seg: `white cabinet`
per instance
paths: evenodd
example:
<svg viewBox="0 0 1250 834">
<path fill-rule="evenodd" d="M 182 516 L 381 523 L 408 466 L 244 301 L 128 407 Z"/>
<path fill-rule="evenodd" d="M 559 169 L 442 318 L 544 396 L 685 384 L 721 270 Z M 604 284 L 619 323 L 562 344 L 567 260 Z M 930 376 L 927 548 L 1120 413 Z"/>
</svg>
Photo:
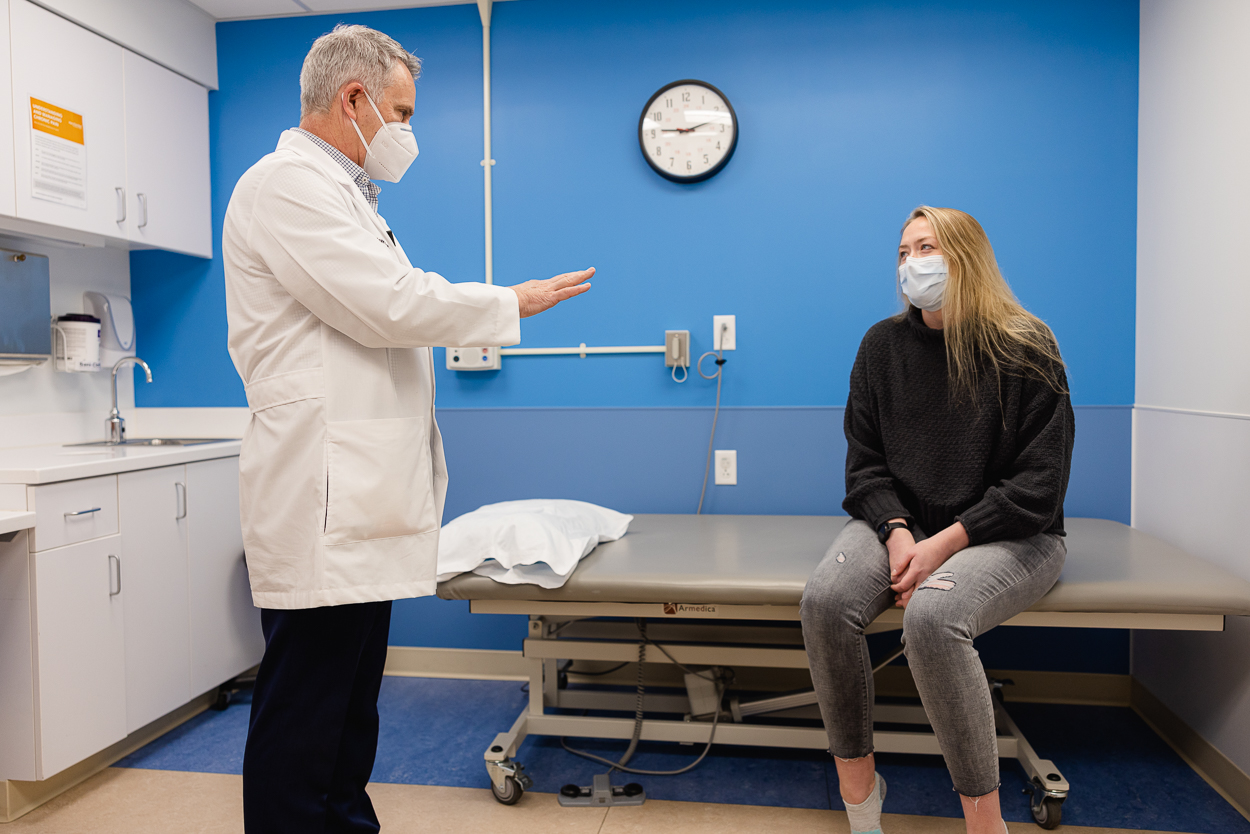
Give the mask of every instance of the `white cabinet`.
<svg viewBox="0 0 1250 834">
<path fill-rule="evenodd" d="M 147 246 L 211 257 L 211 205 L 207 89 L 26 0 L 0 0 L 0 12 L 8 9 L 0 28 L 0 54 L 0 186 L 0 214 Z"/>
<path fill-rule="evenodd" d="M 258 609 L 252 607 L 239 521 L 237 456 L 24 488 L 28 508 L 35 511 L 35 528 L 0 546 L 0 779 L 39 780 L 52 776 L 256 665 L 264 651 Z M 101 511 L 81 516 L 73 514 L 99 506 Z"/>
<path fill-rule="evenodd" d="M 36 652 L 34 657 L 37 712 L 38 778 L 44 779 L 126 737 L 125 641 L 121 539 L 117 535 L 33 554 L 32 578 Z"/>
<path fill-rule="evenodd" d="M 191 667 L 191 691 L 193 695 L 207 691 L 258 663 L 264 651 L 259 609 L 253 606 L 245 561 L 239 514 L 239 479 L 237 458 L 226 458 L 187 465 L 187 509 L 189 533 Z"/>
<path fill-rule="evenodd" d="M 252 604 L 244 559 L 238 508 L 238 458 L 226 458 L 118 475 L 120 525 L 126 556 L 126 656 L 127 732 L 132 732 L 255 665 L 264 651 L 258 611 Z"/>
<path fill-rule="evenodd" d="M 125 554 L 125 651 L 127 732 L 134 731 L 189 701 L 197 692 L 191 692 L 190 632 L 188 593 L 186 466 L 176 466 L 126 473 L 118 476 L 119 519 Z"/>
<path fill-rule="evenodd" d="M 28 489 L 27 509 L 35 512 L 36 522 L 30 545 L 32 551 L 48 550 L 77 542 L 116 534 L 118 530 L 117 480 L 113 475 L 95 478 L 74 480 L 32 487 Z"/>
<path fill-rule="evenodd" d="M 10 0 L 12 67 L 12 114 L 16 217 L 115 238 L 126 238 L 126 168 L 122 48 L 26 0 Z M 33 129 L 33 119 L 45 129 Z"/>
<path fill-rule="evenodd" d="M 13 128 L 11 52 L 9 26 L 9 0 L 0 0 L 0 161 L 6 162 L 13 158 Z M 13 166 L 0 163 L 0 215 L 13 216 L 15 212 L 15 191 Z"/>
<path fill-rule="evenodd" d="M 211 226 L 211 189 L 209 167 L 209 133 L 207 89 L 127 50 L 124 54 L 126 156 L 128 207 L 128 238 L 136 243 L 207 257 L 212 255 Z"/>
</svg>

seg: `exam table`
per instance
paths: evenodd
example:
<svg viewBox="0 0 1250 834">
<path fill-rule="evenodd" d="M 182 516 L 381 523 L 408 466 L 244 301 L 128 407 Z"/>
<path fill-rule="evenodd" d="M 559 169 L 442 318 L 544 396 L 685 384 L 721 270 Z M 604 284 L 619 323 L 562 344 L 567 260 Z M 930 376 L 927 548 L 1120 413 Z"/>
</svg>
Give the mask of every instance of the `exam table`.
<svg viewBox="0 0 1250 834">
<path fill-rule="evenodd" d="M 511 805 L 531 783 L 514 755 L 528 734 L 630 740 L 635 728 L 631 718 L 565 714 L 569 711 L 633 712 L 637 703 L 635 693 L 565 685 L 569 661 L 647 662 L 718 669 L 807 670 L 799 623 L 799 603 L 807 579 L 849 518 L 837 516 L 637 515 L 624 539 L 601 545 L 584 559 L 563 587 L 549 590 L 530 585 L 505 585 L 470 572 L 439 584 L 439 597 L 469 601 L 472 613 L 527 614 L 530 623 L 523 653 L 529 668 L 529 704 L 508 731 L 498 734 L 484 755 L 496 799 Z M 1138 530 L 1108 520 L 1075 518 L 1066 520 L 1068 555 L 1059 583 L 1035 605 L 1003 625 L 1221 631 L 1226 616 L 1250 616 L 1250 582 Z M 645 718 L 640 738 L 700 745 L 708 742 L 710 716 L 717 713 L 716 743 L 827 750 L 828 743 L 811 690 L 747 700 L 698 690 L 699 680 L 687 675 L 687 694 L 646 693 L 643 704 L 647 713 L 671 714 L 674 718 Z M 1033 787 L 1031 806 L 1035 821 L 1045 829 L 1057 827 L 1070 786 L 1054 762 L 1039 758 L 996 696 L 999 756 L 1020 761 Z M 877 752 L 941 754 L 931 729 L 875 731 L 874 745 Z M 928 727 L 922 706 L 878 703 L 874 717 L 878 724 Z M 870 633 L 902 629 L 903 611 L 891 608 L 869 626 Z M 874 672 L 901 654 L 901 648 L 874 662 Z"/>
</svg>

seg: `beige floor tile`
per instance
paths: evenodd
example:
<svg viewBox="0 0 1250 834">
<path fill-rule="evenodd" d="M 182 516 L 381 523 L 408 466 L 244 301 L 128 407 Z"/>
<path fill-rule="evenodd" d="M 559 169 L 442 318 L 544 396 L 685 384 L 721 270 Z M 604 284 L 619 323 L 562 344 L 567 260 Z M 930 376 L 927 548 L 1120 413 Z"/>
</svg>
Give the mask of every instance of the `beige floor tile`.
<svg viewBox="0 0 1250 834">
<path fill-rule="evenodd" d="M 684 834 L 806 834 L 844 834 L 850 830 L 844 812 L 801 809 L 648 800 L 643 806 L 611 808 L 599 834 L 652 834 L 657 831 L 680 831 Z M 964 834 L 966 829 L 961 819 L 907 816 L 883 814 L 883 830 L 891 834 Z M 1081 834 L 1134 834 L 1129 830 L 1064 826 L 1058 830 Z M 1042 830 L 1031 823 L 1010 823 L 1010 834 L 1036 834 Z"/>
<path fill-rule="evenodd" d="M 242 834 L 241 777 L 231 775 L 110 768 L 15 821 L 0 827 L 1 834 L 36 832 L 40 834 L 225 834 Z"/>
<path fill-rule="evenodd" d="M 651 800 L 639 807 L 561 809 L 554 794 L 527 793 L 515 807 L 495 803 L 490 790 L 374 783 L 369 788 L 385 833 L 392 834 L 465 834 L 506 831 L 510 834 L 652 834 L 657 831 L 680 831 L 684 834 L 782 834 L 820 832 L 839 834 L 849 831 L 844 812 Z M 231 775 L 111 768 L 13 823 L 0 826 L 0 834 L 242 834 L 241 778 Z M 882 819 L 889 834 L 964 834 L 962 820 L 886 815 Z M 1061 830 L 1081 834 L 1130 834 L 1125 830 L 1064 826 Z M 1031 824 L 1011 823 L 1011 834 L 1035 834 L 1041 830 Z"/>
<path fill-rule="evenodd" d="M 555 794 L 528 792 L 513 806 L 504 806 L 496 802 L 488 789 L 387 784 L 370 784 L 369 791 L 384 832 L 388 834 L 467 834 L 474 832 L 507 832 L 511 834 L 598 834 L 608 811 L 602 808 L 560 808 Z"/>
</svg>

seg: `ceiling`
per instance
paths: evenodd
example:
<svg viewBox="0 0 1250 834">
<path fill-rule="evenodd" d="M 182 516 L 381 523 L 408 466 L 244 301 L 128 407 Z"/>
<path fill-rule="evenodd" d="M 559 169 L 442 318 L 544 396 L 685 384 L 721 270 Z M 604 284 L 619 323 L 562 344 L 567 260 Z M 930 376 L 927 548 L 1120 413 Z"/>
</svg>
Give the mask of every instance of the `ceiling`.
<svg viewBox="0 0 1250 834">
<path fill-rule="evenodd" d="M 190 0 L 196 5 L 217 20 L 222 20 L 363 11 L 372 10 L 475 3 L 475 0 Z"/>
</svg>

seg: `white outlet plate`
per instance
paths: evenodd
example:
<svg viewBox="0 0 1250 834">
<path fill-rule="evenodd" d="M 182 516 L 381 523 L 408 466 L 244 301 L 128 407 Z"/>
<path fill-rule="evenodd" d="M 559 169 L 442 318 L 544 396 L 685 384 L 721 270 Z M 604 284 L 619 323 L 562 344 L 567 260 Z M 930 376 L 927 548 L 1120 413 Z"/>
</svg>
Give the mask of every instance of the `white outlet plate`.
<svg viewBox="0 0 1250 834">
<path fill-rule="evenodd" d="M 714 457 L 715 485 L 737 485 L 736 450 L 715 450 Z"/>
<path fill-rule="evenodd" d="M 446 351 L 446 369 L 457 371 L 484 371 L 499 370 L 501 366 L 499 347 L 472 347 L 452 348 L 448 347 Z"/>
<path fill-rule="evenodd" d="M 736 350 L 736 315 L 714 315 L 714 321 L 713 350 Z"/>
</svg>

